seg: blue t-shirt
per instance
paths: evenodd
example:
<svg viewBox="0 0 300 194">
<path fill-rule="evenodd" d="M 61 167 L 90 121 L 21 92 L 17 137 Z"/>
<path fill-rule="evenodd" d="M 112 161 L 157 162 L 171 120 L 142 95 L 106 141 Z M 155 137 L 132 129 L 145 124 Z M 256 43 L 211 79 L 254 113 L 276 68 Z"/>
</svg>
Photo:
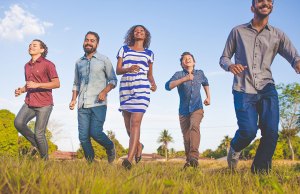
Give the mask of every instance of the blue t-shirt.
<svg viewBox="0 0 300 194">
<path fill-rule="evenodd" d="M 208 80 L 207 79 L 202 70 L 195 70 L 193 71 L 194 79 L 190 80 L 183 83 L 177 86 L 178 93 L 180 98 L 179 113 L 181 115 L 185 116 L 199 109 L 203 109 L 202 101 L 200 92 L 201 86 L 209 86 Z M 166 90 L 170 91 L 171 90 L 169 86 L 172 81 L 178 80 L 186 76 L 189 73 L 184 69 L 181 71 L 179 71 L 175 73 L 172 77 L 165 85 Z"/>
</svg>

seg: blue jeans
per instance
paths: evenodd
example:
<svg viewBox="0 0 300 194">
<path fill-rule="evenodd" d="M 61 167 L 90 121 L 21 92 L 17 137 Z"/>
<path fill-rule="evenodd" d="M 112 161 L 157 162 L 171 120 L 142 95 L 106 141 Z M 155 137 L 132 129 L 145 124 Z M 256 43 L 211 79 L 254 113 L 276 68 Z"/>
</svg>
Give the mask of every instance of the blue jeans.
<svg viewBox="0 0 300 194">
<path fill-rule="evenodd" d="M 249 94 L 241 92 L 233 91 L 234 99 L 234 104 L 239 128 L 236 132 L 234 137 L 231 142 L 231 146 L 236 152 L 240 151 L 250 144 L 252 140 L 256 137 L 257 130 L 260 128 L 262 137 L 261 137 L 251 169 L 253 171 L 257 171 L 266 170 L 267 172 L 271 169 L 272 161 L 272 157 L 274 153 L 276 146 L 278 138 L 279 112 L 279 106 L 278 95 L 276 90 L 274 84 L 268 84 L 256 94 Z"/>
<path fill-rule="evenodd" d="M 43 107 L 30 107 L 26 104 L 24 104 L 18 113 L 14 121 L 15 128 L 33 145 L 31 146 L 37 147 L 39 151 L 42 158 L 47 159 L 48 159 L 48 145 L 47 140 L 45 135 L 48 122 L 51 113 L 53 108 L 53 106 L 51 105 Z M 34 118 L 35 116 L 36 118 L 34 132 L 29 128 L 28 129 L 27 123 Z"/>
<path fill-rule="evenodd" d="M 104 147 L 107 150 L 113 149 L 114 146 L 113 143 L 107 136 L 103 131 L 103 127 L 106 115 L 107 107 L 107 106 L 103 105 L 105 106 L 100 106 L 89 108 L 82 108 L 78 109 L 78 121 L 79 139 L 84 152 L 85 157 L 88 161 L 92 161 L 94 158 L 94 151 L 91 142 L 91 137 L 98 143 Z"/>
</svg>

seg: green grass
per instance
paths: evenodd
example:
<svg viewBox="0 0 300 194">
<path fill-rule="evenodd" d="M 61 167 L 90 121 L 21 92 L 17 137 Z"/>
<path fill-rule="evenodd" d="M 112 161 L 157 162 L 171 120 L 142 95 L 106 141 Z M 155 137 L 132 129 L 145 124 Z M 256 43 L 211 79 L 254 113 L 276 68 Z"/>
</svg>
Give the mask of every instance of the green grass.
<svg viewBox="0 0 300 194">
<path fill-rule="evenodd" d="M 164 162 L 143 162 L 134 166 L 131 171 L 127 171 L 122 168 L 120 162 L 110 165 L 105 161 L 96 162 L 92 164 L 87 164 L 84 160 L 64 161 L 56 161 L 52 160 L 45 162 L 41 160 L 34 160 L 27 158 L 22 159 L 5 157 L 0 157 L 0 193 L 123 193 L 209 193 L 300 193 L 300 163 L 283 161 L 275 161 L 273 171 L 268 175 L 252 175 L 249 169 L 251 164 L 250 162 L 240 162 L 238 172 L 232 172 L 226 168 L 226 163 L 217 161 L 204 161 L 200 160 L 200 168 L 196 170 L 190 168 L 184 171 L 182 169 L 183 163 Z"/>
</svg>

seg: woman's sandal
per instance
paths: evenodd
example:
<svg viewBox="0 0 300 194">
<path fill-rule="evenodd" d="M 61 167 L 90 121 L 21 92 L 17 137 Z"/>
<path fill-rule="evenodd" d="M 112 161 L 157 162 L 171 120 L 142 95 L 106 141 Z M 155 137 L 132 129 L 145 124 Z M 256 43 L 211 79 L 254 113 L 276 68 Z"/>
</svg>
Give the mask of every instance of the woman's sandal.
<svg viewBox="0 0 300 194">
<path fill-rule="evenodd" d="M 139 156 L 135 156 L 135 162 L 138 163 L 141 161 L 142 157 L 142 153 L 141 151 L 141 155 Z M 142 144 L 141 143 L 142 147 L 142 150 L 144 149 L 144 145 Z"/>
<path fill-rule="evenodd" d="M 132 164 L 131 163 L 128 159 L 124 159 L 122 163 L 122 165 L 126 170 L 130 170 L 132 168 Z"/>
</svg>

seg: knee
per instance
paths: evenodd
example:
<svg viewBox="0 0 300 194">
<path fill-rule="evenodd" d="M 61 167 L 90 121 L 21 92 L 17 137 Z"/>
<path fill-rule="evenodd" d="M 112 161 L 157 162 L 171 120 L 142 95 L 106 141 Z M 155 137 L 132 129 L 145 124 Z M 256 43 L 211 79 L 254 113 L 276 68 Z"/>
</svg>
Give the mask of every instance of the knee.
<svg viewBox="0 0 300 194">
<path fill-rule="evenodd" d="M 244 139 L 251 141 L 256 137 L 256 130 L 240 130 L 240 136 Z"/>
<path fill-rule="evenodd" d="M 23 120 L 17 118 L 14 120 L 14 124 L 15 128 L 19 131 L 22 130 L 23 126 L 27 124 L 23 122 Z"/>
<path fill-rule="evenodd" d="M 90 142 L 90 137 L 86 135 L 79 135 L 79 140 L 81 144 L 83 144 L 89 142 Z"/>
</svg>

